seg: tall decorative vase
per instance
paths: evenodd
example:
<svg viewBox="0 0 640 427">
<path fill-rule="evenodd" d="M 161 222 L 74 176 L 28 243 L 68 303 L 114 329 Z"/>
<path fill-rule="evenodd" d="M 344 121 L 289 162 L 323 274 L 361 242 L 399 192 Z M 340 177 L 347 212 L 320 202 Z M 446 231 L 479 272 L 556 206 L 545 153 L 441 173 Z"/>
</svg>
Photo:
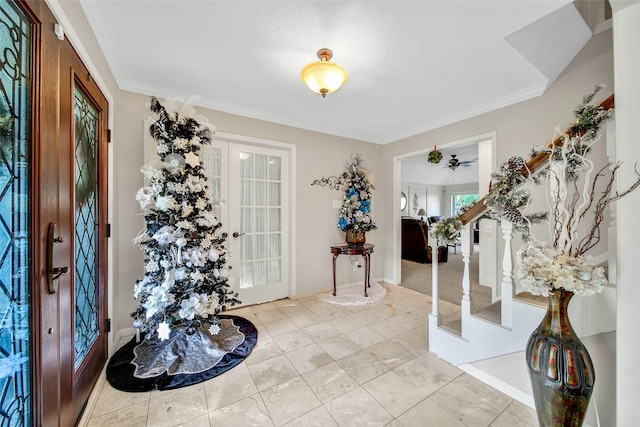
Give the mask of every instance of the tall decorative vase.
<svg viewBox="0 0 640 427">
<path fill-rule="evenodd" d="M 540 426 L 549 427 L 582 427 L 595 381 L 595 374 L 592 362 L 587 350 L 573 329 L 568 316 L 568 304 L 574 293 L 560 289 L 548 297 L 548 308 L 545 317 L 527 342 L 526 359 L 532 385 L 536 410 Z"/>
<path fill-rule="evenodd" d="M 364 245 L 366 241 L 365 235 L 365 231 L 348 229 L 346 231 L 346 243 L 353 246 Z"/>
</svg>

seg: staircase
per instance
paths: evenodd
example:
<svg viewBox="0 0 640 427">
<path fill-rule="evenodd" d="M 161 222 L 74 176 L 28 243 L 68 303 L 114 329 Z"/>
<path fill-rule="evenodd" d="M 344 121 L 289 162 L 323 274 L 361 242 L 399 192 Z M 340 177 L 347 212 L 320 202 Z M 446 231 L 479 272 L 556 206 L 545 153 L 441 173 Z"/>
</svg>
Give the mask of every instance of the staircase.
<svg viewBox="0 0 640 427">
<path fill-rule="evenodd" d="M 438 265 L 435 259 L 432 266 L 432 291 L 433 303 L 429 321 L 429 341 L 430 351 L 454 365 L 460 365 L 523 351 L 529 336 L 542 319 L 546 311 L 546 306 L 515 299 L 515 285 L 513 281 L 513 261 L 516 248 L 512 248 L 513 225 L 505 220 L 500 223 L 504 245 L 504 251 L 502 255 L 502 278 L 500 284 L 500 298 L 501 311 L 499 323 L 491 322 L 472 315 L 469 273 L 469 261 L 472 254 L 473 223 L 485 213 L 484 198 L 461 216 L 464 226 L 461 232 L 461 250 L 464 262 L 464 270 L 462 284 L 463 295 L 460 304 L 460 327 L 459 334 L 443 325 L 438 300 Z M 586 334 L 600 334 L 615 330 L 615 318 L 616 294 L 615 287 L 609 286 L 603 293 L 585 298 L 575 297 L 569 309 L 574 328 L 582 337 Z M 527 168 L 532 174 L 547 166 L 548 154 L 541 153 L 527 161 Z M 613 94 L 599 105 L 607 109 L 613 108 L 614 100 Z M 562 143 L 559 137 L 550 144 L 557 145 Z M 592 310 L 587 306 L 600 307 Z M 601 310 L 609 306 L 612 310 Z M 616 156 L 608 154 L 612 159 Z"/>
</svg>

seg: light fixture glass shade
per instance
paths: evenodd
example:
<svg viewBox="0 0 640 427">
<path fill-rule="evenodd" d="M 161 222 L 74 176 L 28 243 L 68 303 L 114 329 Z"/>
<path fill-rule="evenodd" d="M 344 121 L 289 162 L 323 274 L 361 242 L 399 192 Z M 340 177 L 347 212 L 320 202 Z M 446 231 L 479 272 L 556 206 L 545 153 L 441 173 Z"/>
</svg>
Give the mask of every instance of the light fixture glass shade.
<svg viewBox="0 0 640 427">
<path fill-rule="evenodd" d="M 328 61 L 331 57 L 331 51 L 327 49 L 322 49 L 318 52 L 318 56 L 322 58 L 328 58 L 319 61 L 313 62 L 305 66 L 301 73 L 301 78 L 310 89 L 314 92 L 321 94 L 323 97 L 338 90 L 348 78 L 348 74 L 341 66 L 334 62 Z M 328 50 L 329 54 L 325 56 L 320 55 Z"/>
</svg>

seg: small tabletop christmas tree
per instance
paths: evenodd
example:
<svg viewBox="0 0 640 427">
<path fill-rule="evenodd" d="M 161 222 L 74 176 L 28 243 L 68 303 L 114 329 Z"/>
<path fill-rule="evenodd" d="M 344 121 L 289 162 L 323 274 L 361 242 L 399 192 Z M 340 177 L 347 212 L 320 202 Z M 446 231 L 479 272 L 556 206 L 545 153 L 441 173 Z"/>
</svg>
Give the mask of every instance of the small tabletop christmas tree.
<svg viewBox="0 0 640 427">
<path fill-rule="evenodd" d="M 224 243 L 227 235 L 221 231 L 221 224 L 211 210 L 221 201 L 211 202 L 212 195 L 198 155 L 201 145 L 210 143 L 214 130 L 213 126 L 207 123 L 199 123 L 195 118 L 167 111 L 156 98 L 152 98 L 150 109 L 159 116 L 150 127 L 150 133 L 156 142 L 161 163 L 158 168 L 147 164 L 141 169 L 148 184 L 138 191 L 136 198 L 140 205 L 147 225 L 134 241 L 145 251 L 145 276 L 135 284 L 134 297 L 140 304 L 132 315 L 135 319 L 134 324 L 150 337 L 156 334 L 160 340 L 168 339 L 173 327 L 182 327 L 193 331 L 209 324 L 209 333 L 215 335 L 221 330 L 216 315 L 239 302 L 235 293 L 229 289 L 228 278 L 227 255 Z"/>
<path fill-rule="evenodd" d="M 342 231 L 368 231 L 377 229 L 376 225 L 372 219 L 370 214 L 373 185 L 368 180 L 364 161 L 359 154 L 355 154 L 350 161 L 345 163 L 345 170 L 341 176 L 342 186 L 344 190 L 343 203 L 339 213 L 338 226 Z"/>
</svg>

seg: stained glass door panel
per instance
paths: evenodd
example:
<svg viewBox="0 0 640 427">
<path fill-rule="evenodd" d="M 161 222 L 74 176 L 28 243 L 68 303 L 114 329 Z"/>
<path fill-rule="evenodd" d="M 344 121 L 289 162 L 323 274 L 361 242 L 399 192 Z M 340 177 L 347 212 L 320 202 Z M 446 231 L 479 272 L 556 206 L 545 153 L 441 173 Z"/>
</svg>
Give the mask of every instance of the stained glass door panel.
<svg viewBox="0 0 640 427">
<path fill-rule="evenodd" d="M 99 230 L 98 211 L 98 144 L 99 112 L 79 86 L 75 86 L 74 114 L 75 174 L 75 215 L 75 279 L 74 283 L 75 311 L 75 350 L 74 369 L 78 369 L 100 335 L 98 313 L 100 312 L 98 287 L 99 273 L 98 268 Z"/>
<path fill-rule="evenodd" d="M 0 70 L 0 316 L 0 426 L 32 426 L 32 393 L 31 386 L 32 376 L 30 358 L 32 343 L 30 320 L 31 316 L 30 273 L 29 221 L 30 153 L 31 142 L 30 127 L 30 23 L 19 8 L 12 1 L 2 1 L 0 5 Z"/>
</svg>

